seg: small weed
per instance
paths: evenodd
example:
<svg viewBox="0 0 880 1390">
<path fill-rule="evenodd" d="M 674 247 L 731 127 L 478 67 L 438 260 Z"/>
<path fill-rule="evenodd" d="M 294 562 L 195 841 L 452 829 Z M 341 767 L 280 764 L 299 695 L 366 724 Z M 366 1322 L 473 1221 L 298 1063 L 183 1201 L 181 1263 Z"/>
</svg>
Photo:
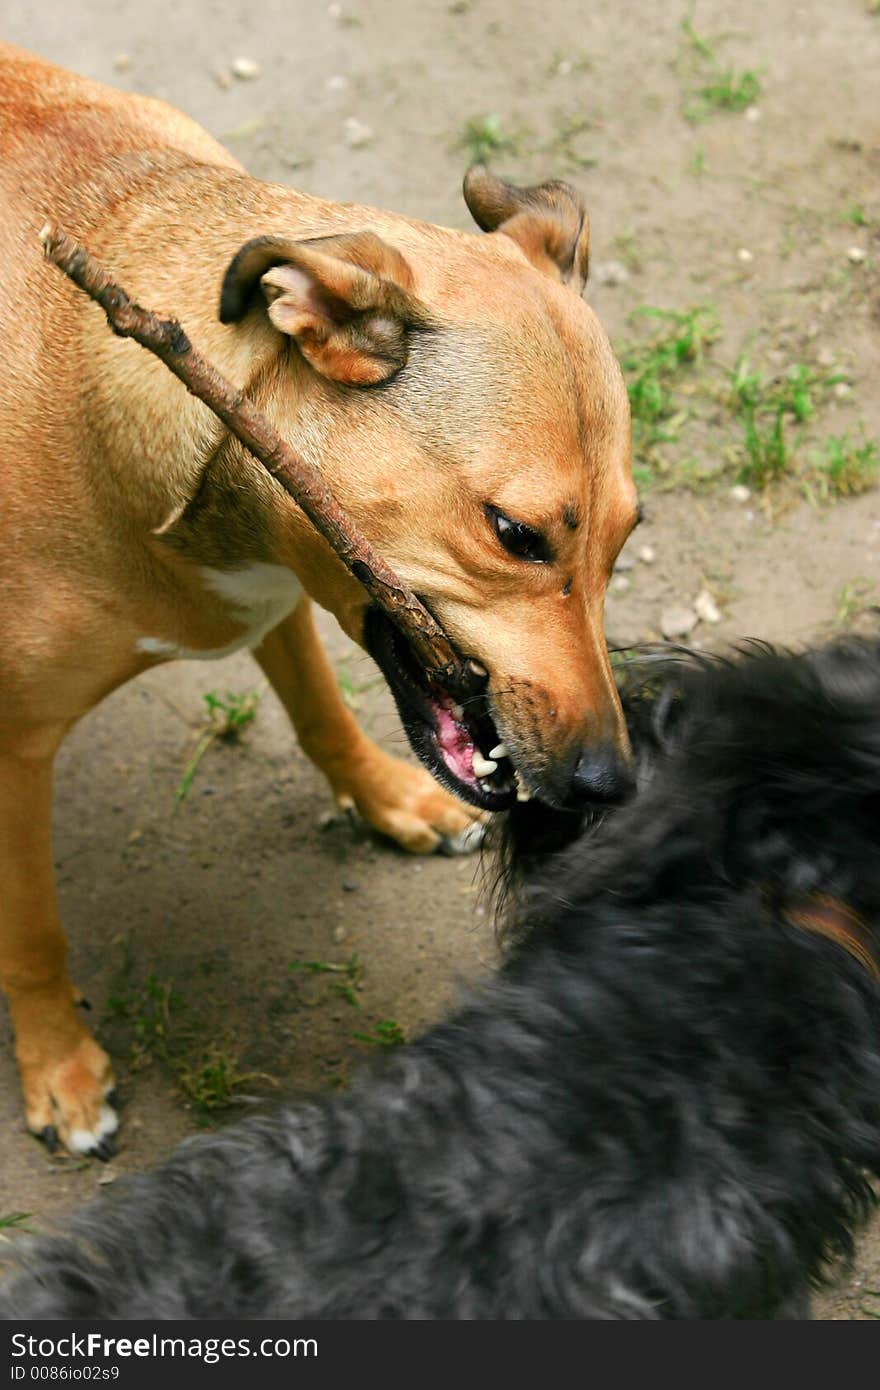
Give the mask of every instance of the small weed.
<svg viewBox="0 0 880 1390">
<path fill-rule="evenodd" d="M 835 623 L 842 627 L 849 627 L 861 616 L 877 604 L 877 586 L 872 580 L 863 576 L 859 576 L 842 587 L 838 596 Z"/>
<path fill-rule="evenodd" d="M 860 204 L 850 204 L 841 215 L 841 219 L 844 223 L 855 226 L 862 227 L 867 226 L 869 221 L 864 209 Z"/>
<path fill-rule="evenodd" d="M 712 40 L 698 34 L 689 16 L 682 21 L 681 27 L 691 62 L 690 66 L 701 73 L 703 80 L 684 102 L 683 115 L 691 122 L 700 122 L 714 112 L 739 112 L 754 104 L 761 92 L 761 83 L 756 73 L 749 69 L 738 73 L 734 68 L 721 66 L 716 46 L 727 36 L 721 35 Z"/>
<path fill-rule="evenodd" d="M 842 378 L 839 374 L 823 375 L 806 364 L 793 364 L 784 376 L 768 379 L 753 368 L 747 355 L 743 354 L 738 358 L 730 377 L 728 402 L 743 428 L 743 445 L 745 456 L 740 472 L 740 479 L 759 489 L 781 478 L 791 465 L 792 456 L 786 435 L 786 424 L 789 420 L 802 426 L 816 415 L 818 397 Z"/>
<path fill-rule="evenodd" d="M 739 112 L 754 104 L 761 92 L 761 84 L 756 74 L 750 70 L 739 73 L 732 69 L 719 69 L 711 80 L 698 89 L 694 97 L 686 104 L 684 112 L 686 119 L 695 122 L 701 121 L 714 111 Z"/>
<path fill-rule="evenodd" d="M 555 132 L 551 139 L 541 147 L 542 151 L 566 163 L 572 169 L 586 169 L 594 166 L 597 162 L 595 156 L 582 152 L 577 143 L 581 136 L 594 128 L 595 123 L 591 118 L 577 114 L 575 115 L 558 115 Z"/>
<path fill-rule="evenodd" d="M 355 1032 L 351 1036 L 359 1041 L 381 1048 L 392 1048 L 405 1043 L 406 1039 L 404 1030 L 395 1020 L 387 1019 L 379 1022 L 372 1033 Z"/>
<path fill-rule="evenodd" d="M 266 1074 L 240 1071 L 236 1056 L 212 1041 L 193 1063 L 180 1063 L 176 1069 L 177 1080 L 183 1092 L 194 1106 L 205 1114 L 228 1107 L 243 1086 L 255 1080 L 272 1081 Z"/>
<path fill-rule="evenodd" d="M 133 985 L 107 997 L 107 1009 L 111 1017 L 130 1023 L 132 1032 L 130 1064 L 135 1071 L 143 1069 L 153 1059 L 168 1061 L 168 1046 L 171 1024 L 171 1015 L 181 1006 L 181 1000 L 174 992 L 171 985 L 150 973 L 140 985 Z"/>
<path fill-rule="evenodd" d="M 745 459 L 740 470 L 740 480 L 758 489 L 765 488 L 769 483 L 782 477 L 788 467 L 789 455 L 785 435 L 784 412 L 780 407 L 770 419 L 761 419 L 753 408 L 747 408 L 743 413 Z"/>
<path fill-rule="evenodd" d="M 518 142 L 512 135 L 504 133 L 499 116 L 491 113 L 470 118 L 466 123 L 457 143 L 458 147 L 467 151 L 471 162 L 488 164 L 493 156 L 508 153 L 513 154 L 517 152 Z"/>
<path fill-rule="evenodd" d="M 333 991 L 355 1008 L 361 1008 L 358 992 L 362 986 L 362 969 L 358 953 L 353 953 L 347 962 L 341 963 L 316 960 L 289 963 L 288 969 L 292 971 L 302 971 L 316 975 L 323 974 L 333 974 L 345 977 L 333 982 Z"/>
<path fill-rule="evenodd" d="M 8 1241 L 9 1237 L 4 1233 L 8 1231 L 16 1231 L 26 1234 L 34 1234 L 34 1229 L 26 1224 L 31 1218 L 31 1213 L 0 1213 L 0 1241 Z"/>
<path fill-rule="evenodd" d="M 186 766 L 175 793 L 175 799 L 179 803 L 187 796 L 201 761 L 211 744 L 218 739 L 229 743 L 237 741 L 243 729 L 253 721 L 259 701 L 264 691 L 265 687 L 259 690 L 253 690 L 239 694 L 228 693 L 225 700 L 212 691 L 201 696 L 208 713 L 208 721 L 199 736 L 195 749 Z"/>
<path fill-rule="evenodd" d="M 690 170 L 693 175 L 698 178 L 704 175 L 707 167 L 705 150 L 703 146 L 698 146 L 695 151 L 691 159 Z"/>
<path fill-rule="evenodd" d="M 690 17 L 686 17 L 681 23 L 681 30 L 687 42 L 691 48 L 700 58 L 713 63 L 717 62 L 717 54 L 713 42 L 707 38 L 698 34 Z"/>
<path fill-rule="evenodd" d="M 814 479 L 824 500 L 856 495 L 869 489 L 877 483 L 880 472 L 880 450 L 875 440 L 863 439 L 861 443 L 852 440 L 847 433 L 837 436 L 829 436 L 825 441 L 822 454 L 815 464 Z"/>
<path fill-rule="evenodd" d="M 714 308 L 705 305 L 682 313 L 646 306 L 635 311 L 633 318 L 651 319 L 657 321 L 658 329 L 648 341 L 626 345 L 620 349 L 619 355 L 627 386 L 638 447 L 644 454 L 658 443 L 675 439 L 688 414 L 678 403 L 673 389 L 679 373 L 685 368 L 701 366 L 706 348 L 719 336 L 718 318 Z"/>
<path fill-rule="evenodd" d="M 116 987 L 107 1000 L 107 1012 L 111 1021 L 124 1025 L 129 1044 L 129 1065 L 134 1072 L 154 1063 L 166 1069 L 190 1104 L 205 1113 L 227 1106 L 236 1092 L 247 1082 L 263 1080 L 274 1084 L 274 1078 L 264 1074 L 243 1072 L 231 1045 L 221 1046 L 215 1041 L 204 1042 L 204 1032 L 187 1012 L 187 1002 L 177 994 L 171 984 L 150 973 L 140 983 L 134 979 L 135 963 L 127 946 Z"/>
</svg>

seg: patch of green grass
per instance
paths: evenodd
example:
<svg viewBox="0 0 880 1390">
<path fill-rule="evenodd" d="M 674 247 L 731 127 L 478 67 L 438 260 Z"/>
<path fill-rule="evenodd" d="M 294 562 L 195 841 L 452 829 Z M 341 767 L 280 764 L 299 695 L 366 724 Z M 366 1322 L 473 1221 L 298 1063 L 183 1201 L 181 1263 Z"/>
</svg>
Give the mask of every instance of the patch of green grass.
<svg viewBox="0 0 880 1390">
<path fill-rule="evenodd" d="M 340 996 L 353 1007 L 359 1009 L 361 1005 L 358 993 L 362 987 L 362 968 L 358 953 L 353 953 L 349 960 L 341 963 L 318 960 L 291 962 L 287 968 L 291 971 L 300 971 L 316 975 L 331 974 L 343 977 L 333 981 L 333 992 Z"/>
<path fill-rule="evenodd" d="M 187 763 L 175 793 L 175 800 L 179 803 L 187 796 L 201 761 L 213 742 L 218 739 L 228 743 L 236 742 L 243 731 L 255 718 L 257 707 L 265 688 L 258 690 L 251 690 L 240 694 L 228 693 L 224 699 L 211 691 L 202 696 L 209 719 L 200 734 L 193 753 Z"/>
<path fill-rule="evenodd" d="M 718 338 L 720 331 L 717 314 L 712 306 L 700 306 L 687 311 L 667 310 L 643 305 L 630 318 L 652 321 L 656 329 L 647 339 L 622 346 L 618 352 L 629 395 L 637 451 L 644 457 L 659 443 L 674 441 L 689 412 L 683 409 L 675 389 L 685 369 L 701 367 L 706 349 Z"/>
<path fill-rule="evenodd" d="M 503 130 L 500 118 L 493 113 L 471 117 L 467 120 L 457 142 L 457 147 L 466 151 L 471 162 L 487 164 L 496 156 L 504 154 L 516 154 L 519 142 L 517 138 Z"/>
<path fill-rule="evenodd" d="M 261 1073 L 241 1071 L 236 1053 L 212 1041 L 205 1048 L 202 1053 L 191 1062 L 180 1062 L 176 1068 L 176 1076 L 181 1089 L 192 1105 L 205 1114 L 227 1108 L 244 1086 L 256 1080 L 272 1081 L 271 1077 Z"/>
<path fill-rule="evenodd" d="M 730 386 L 731 401 L 735 413 L 749 410 L 774 414 L 778 411 L 791 414 L 798 423 L 803 423 L 812 417 L 816 410 L 815 396 L 841 379 L 838 374 L 823 375 L 808 365 L 801 363 L 792 365 L 784 376 L 769 380 L 752 368 L 750 360 L 745 353 L 738 358 L 731 375 Z"/>
<path fill-rule="evenodd" d="M 393 1048 L 406 1042 L 406 1037 L 403 1028 L 393 1018 L 379 1021 L 372 1033 L 354 1032 L 351 1036 L 357 1040 L 379 1048 Z"/>
<path fill-rule="evenodd" d="M 689 122 L 700 122 L 714 112 L 739 112 L 754 104 L 761 93 L 761 85 L 757 74 L 751 70 L 740 72 L 728 68 L 717 70 L 709 81 L 702 85 L 685 105 L 684 113 Z"/>
<path fill-rule="evenodd" d="M 821 454 L 816 462 L 813 476 L 823 500 L 827 500 L 860 494 L 875 486 L 880 478 L 880 450 L 876 441 L 864 437 L 860 442 L 852 439 L 848 433 L 829 437 L 824 442 Z"/>
<path fill-rule="evenodd" d="M 869 220 L 863 207 L 859 204 L 850 204 L 844 210 L 841 215 L 841 221 L 849 225 L 863 227 L 869 225 Z"/>
<path fill-rule="evenodd" d="M 135 1072 L 155 1063 L 166 1068 L 189 1103 L 205 1114 L 226 1106 L 243 1084 L 259 1079 L 272 1082 L 271 1076 L 241 1071 L 235 1052 L 228 1043 L 222 1047 L 213 1040 L 206 1043 L 197 1036 L 198 1031 L 187 1017 L 185 1002 L 170 983 L 151 972 L 141 981 L 134 979 L 134 962 L 127 952 L 119 981 L 107 1000 L 107 1012 L 110 1020 L 124 1026 L 128 1036 L 130 1068 Z"/>
<path fill-rule="evenodd" d="M 698 83 L 685 100 L 682 113 L 690 122 L 699 122 L 716 112 L 740 112 L 756 102 L 761 93 L 761 84 L 757 73 L 750 69 L 739 71 L 730 66 L 723 66 L 716 47 L 727 36 L 722 34 L 712 40 L 698 33 L 689 16 L 680 23 L 691 71 L 695 70 L 700 75 L 694 79 Z"/>
<path fill-rule="evenodd" d="M 784 375 L 769 379 L 752 366 L 748 355 L 741 354 L 730 375 L 728 402 L 743 431 L 740 480 L 759 490 L 780 479 L 792 468 L 795 455 L 794 446 L 788 435 L 788 425 L 803 426 L 816 415 L 819 398 L 842 377 L 838 373 L 824 374 L 803 363 L 793 364 Z"/>
<path fill-rule="evenodd" d="M 785 473 L 789 464 L 789 451 L 785 434 L 784 410 L 779 409 L 769 418 L 761 418 L 752 408 L 745 408 L 742 418 L 744 434 L 743 444 L 745 456 L 739 475 L 740 480 L 759 490 L 780 479 Z"/>
</svg>

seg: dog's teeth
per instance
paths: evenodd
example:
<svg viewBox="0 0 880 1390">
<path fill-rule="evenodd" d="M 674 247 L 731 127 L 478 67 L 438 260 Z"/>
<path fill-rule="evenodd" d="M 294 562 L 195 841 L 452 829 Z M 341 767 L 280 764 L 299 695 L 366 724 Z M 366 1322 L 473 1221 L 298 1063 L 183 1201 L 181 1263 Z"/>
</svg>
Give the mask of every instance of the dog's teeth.
<svg viewBox="0 0 880 1390">
<path fill-rule="evenodd" d="M 459 704 L 452 704 L 451 711 L 453 716 L 457 721 L 462 722 L 464 718 L 464 712 L 463 707 Z"/>
<path fill-rule="evenodd" d="M 505 744 L 502 742 L 492 749 L 489 754 L 489 758 L 492 759 L 499 760 L 508 756 L 508 752 Z"/>
<path fill-rule="evenodd" d="M 467 667 L 475 677 L 482 679 L 488 677 L 488 672 L 482 664 L 471 658 L 467 663 Z"/>
<path fill-rule="evenodd" d="M 475 750 L 472 761 L 473 771 L 476 777 L 481 779 L 487 777 L 496 771 L 497 767 L 497 762 L 490 759 L 485 759 Z"/>
</svg>

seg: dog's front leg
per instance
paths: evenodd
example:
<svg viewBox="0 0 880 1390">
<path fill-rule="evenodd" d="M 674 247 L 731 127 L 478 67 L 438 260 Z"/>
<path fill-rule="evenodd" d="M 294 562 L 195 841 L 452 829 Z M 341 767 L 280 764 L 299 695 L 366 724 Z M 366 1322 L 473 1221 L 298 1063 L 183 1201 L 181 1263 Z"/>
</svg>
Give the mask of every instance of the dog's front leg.
<svg viewBox="0 0 880 1390">
<path fill-rule="evenodd" d="M 58 917 L 51 854 L 52 759 L 59 737 L 39 733 L 0 753 L 0 980 L 9 1000 L 28 1126 L 52 1148 L 59 1138 L 71 1152 L 107 1154 L 107 1140 L 117 1127 L 116 1113 L 106 1101 L 114 1086 L 109 1057 L 93 1039 L 76 1012 L 76 994 L 66 970 L 66 943 Z"/>
<path fill-rule="evenodd" d="M 481 814 L 446 793 L 426 771 L 385 753 L 364 734 L 342 700 L 336 678 L 314 626 L 310 600 L 304 596 L 292 613 L 270 632 L 254 653 L 288 712 L 304 752 L 326 776 L 340 807 L 355 807 L 367 823 L 413 853 L 429 853 L 440 848 L 462 853 L 480 842 L 475 825 Z"/>
</svg>

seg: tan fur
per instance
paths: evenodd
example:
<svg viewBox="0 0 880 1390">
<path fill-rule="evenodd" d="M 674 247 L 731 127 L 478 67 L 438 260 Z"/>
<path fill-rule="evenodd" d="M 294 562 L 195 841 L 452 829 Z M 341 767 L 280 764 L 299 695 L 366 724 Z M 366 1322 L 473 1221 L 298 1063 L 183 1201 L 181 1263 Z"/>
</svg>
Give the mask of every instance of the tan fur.
<svg viewBox="0 0 880 1390">
<path fill-rule="evenodd" d="M 588 740 L 626 741 L 603 638 L 603 597 L 612 562 L 634 520 L 627 400 L 611 349 L 592 313 L 551 268 L 563 253 L 586 265 L 586 231 L 568 226 L 565 198 L 546 215 L 517 206 L 508 226 L 484 236 L 446 230 L 370 208 L 336 204 L 253 179 L 195 123 L 161 103 L 118 93 L 0 45 L 0 518 L 0 885 L 0 975 L 10 1001 L 30 1129 L 98 1133 L 103 1096 L 112 1083 L 109 1062 L 75 1015 L 52 879 L 49 828 L 52 758 L 69 728 L 108 692 L 163 657 L 142 639 L 191 652 L 218 652 L 247 637 L 246 623 L 205 575 L 257 565 L 286 566 L 356 641 L 362 638 L 366 597 L 282 490 L 155 359 L 109 333 L 102 314 L 43 260 L 36 233 L 49 215 L 88 246 L 140 303 L 176 314 L 200 350 L 254 397 L 286 439 L 323 470 L 339 501 L 402 577 L 428 601 L 455 640 L 488 668 L 501 735 L 530 768 L 532 784 Z M 474 815 L 421 770 L 386 756 L 365 737 L 341 702 L 304 598 L 255 652 L 335 795 L 410 850 L 429 851 Z M 330 237 L 324 251 L 299 250 L 262 285 L 239 322 L 220 323 L 217 308 L 223 272 L 248 241 L 268 237 L 290 245 Z M 560 551 L 554 565 L 524 565 L 501 550 L 482 511 L 486 500 L 548 533 Z M 561 520 L 567 506 L 581 518 L 576 530 Z M 387 382 L 376 392 L 350 383 Z M 420 315 L 438 331 L 421 332 Z"/>
</svg>

